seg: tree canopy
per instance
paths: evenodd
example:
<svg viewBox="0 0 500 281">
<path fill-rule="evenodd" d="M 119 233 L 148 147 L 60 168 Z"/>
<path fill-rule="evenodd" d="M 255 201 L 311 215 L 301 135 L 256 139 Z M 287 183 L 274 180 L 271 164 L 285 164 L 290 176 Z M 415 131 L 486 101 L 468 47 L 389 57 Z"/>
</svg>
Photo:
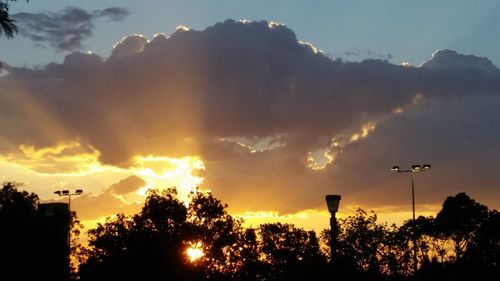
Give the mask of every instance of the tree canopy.
<svg viewBox="0 0 500 281">
<path fill-rule="evenodd" d="M 25 270 L 24 264 L 35 264 L 36 259 L 33 257 L 33 253 L 36 249 L 37 243 L 36 237 L 32 234 L 37 232 L 36 231 L 38 196 L 35 194 L 24 191 L 18 191 L 12 183 L 9 182 L 4 184 L 0 192 L 0 247 L 1 251 L 0 258 L 0 273 L 3 280 L 29 280 L 32 276 L 30 272 Z"/>
<path fill-rule="evenodd" d="M 463 193 L 448 197 L 436 217 L 420 217 L 416 220 L 409 220 L 400 226 L 378 223 L 376 214 L 359 209 L 354 215 L 339 219 L 334 253 L 330 252 L 330 229 L 325 229 L 318 238 L 316 232 L 304 230 L 291 224 L 267 223 L 255 228 L 244 228 L 242 220 L 230 215 L 225 204 L 210 193 L 195 191 L 190 196 L 188 202 L 178 200 L 176 189 L 150 190 L 141 211 L 134 215 L 117 214 L 88 232 L 89 240 L 88 245 L 81 245 L 73 253 L 79 261 L 79 266 L 72 277 L 82 280 L 267 280 L 328 280 L 331 275 L 358 280 L 411 280 L 415 274 L 419 280 L 439 280 L 467 278 L 478 280 L 496 280 L 500 278 L 500 214 L 495 210 L 490 210 Z M 0 263 L 2 280 L 21 280 L 36 279 L 40 271 L 25 271 L 24 267 L 39 268 L 40 260 L 50 260 L 53 256 L 36 254 L 54 249 L 40 247 L 50 240 L 50 236 L 42 235 L 50 225 L 41 217 L 36 194 L 19 191 L 11 184 L 6 184 L 0 192 L 0 245 L 2 252 Z M 414 236 L 418 244 L 417 273 L 413 272 L 413 258 L 412 253 Z"/>
<path fill-rule="evenodd" d="M 13 38 L 16 33 L 17 33 L 18 29 L 16 24 L 16 20 L 12 19 L 12 18 L 9 12 L 10 2 L 17 1 L 15 0 L 8 0 L 4 1 L 0 1 L 0 35 L 4 35 L 8 38 Z"/>
</svg>

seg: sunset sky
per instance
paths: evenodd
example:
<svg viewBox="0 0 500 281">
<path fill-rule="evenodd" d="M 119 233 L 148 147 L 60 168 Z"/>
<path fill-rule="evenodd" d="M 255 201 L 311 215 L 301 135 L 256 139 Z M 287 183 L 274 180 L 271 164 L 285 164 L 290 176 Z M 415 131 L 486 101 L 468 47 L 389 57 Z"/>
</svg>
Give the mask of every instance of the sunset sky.
<svg viewBox="0 0 500 281">
<path fill-rule="evenodd" d="M 20 27 L 15 39 L 0 38 L 0 180 L 18 183 L 20 188 L 37 193 L 43 201 L 60 200 L 53 194 L 54 190 L 83 188 L 84 195 L 72 199 L 72 207 L 83 221 L 92 222 L 117 213 L 134 213 L 141 209 L 146 189 L 177 187 L 183 199 L 196 187 L 211 191 L 228 205 L 231 213 L 245 218 L 250 225 L 271 221 L 288 222 L 319 231 L 328 225 L 328 216 L 324 199 L 325 194 L 341 194 L 340 216 L 351 214 L 359 207 L 377 212 L 383 221 L 398 222 L 411 217 L 411 183 L 409 174 L 395 174 L 389 169 L 396 164 L 405 169 L 414 164 L 432 164 L 432 170 L 415 175 L 417 215 L 435 215 L 446 196 L 463 192 L 492 208 L 500 208 L 500 58 L 500 1 L 144 1 L 35 1 L 12 3 L 11 12 Z"/>
</svg>

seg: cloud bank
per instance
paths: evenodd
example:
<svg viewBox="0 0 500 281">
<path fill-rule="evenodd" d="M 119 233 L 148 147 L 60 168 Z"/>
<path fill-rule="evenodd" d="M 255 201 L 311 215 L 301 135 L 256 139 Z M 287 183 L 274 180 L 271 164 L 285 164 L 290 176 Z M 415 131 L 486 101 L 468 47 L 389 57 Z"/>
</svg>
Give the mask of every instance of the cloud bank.
<svg viewBox="0 0 500 281">
<path fill-rule="evenodd" d="M 76 7 L 68 7 L 61 11 L 55 12 L 25 13 L 24 12 L 11 15 L 19 24 L 19 34 L 37 43 L 37 45 L 43 46 L 48 45 L 58 51 L 74 51 L 82 48 L 84 40 L 92 35 L 94 26 L 96 20 L 101 19 L 108 21 L 123 21 L 129 14 L 128 9 L 117 7 L 113 7 L 102 10 L 96 10 L 92 12 Z"/>
<path fill-rule="evenodd" d="M 0 153 L 15 158 L 21 145 L 40 148 L 77 141 L 103 164 L 124 167 L 134 166 L 135 155 L 153 155 L 169 157 L 200 156 L 205 163 L 204 184 L 237 210 L 262 209 L 290 212 L 322 206 L 325 193 L 340 193 L 351 202 L 370 204 L 405 204 L 407 180 L 387 173 L 388 167 L 421 161 L 442 165 L 431 172 L 444 177 L 425 186 L 435 189 L 441 183 L 450 193 L 453 188 L 476 188 L 485 195 L 499 177 L 490 174 L 478 188 L 452 180 L 455 173 L 471 172 L 471 177 L 480 177 L 484 162 L 499 163 L 489 152 L 497 150 L 500 133 L 496 128 L 500 89 L 500 71 L 487 59 L 464 55 L 448 50 L 439 51 L 420 67 L 395 65 L 383 60 L 367 60 L 356 63 L 330 59 L 311 45 L 298 40 L 292 30 L 285 26 L 267 22 L 240 22 L 229 20 L 201 31 L 179 28 L 169 36 L 160 34 L 149 40 L 140 35 L 127 36 L 115 45 L 109 58 L 76 52 L 69 54 L 62 63 L 51 63 L 42 68 L 5 67 L 9 74 L 0 78 L 0 126 L 5 129 L 0 138 Z M 449 193 L 433 195 L 430 188 L 422 197 L 427 202 L 438 202 Z"/>
</svg>

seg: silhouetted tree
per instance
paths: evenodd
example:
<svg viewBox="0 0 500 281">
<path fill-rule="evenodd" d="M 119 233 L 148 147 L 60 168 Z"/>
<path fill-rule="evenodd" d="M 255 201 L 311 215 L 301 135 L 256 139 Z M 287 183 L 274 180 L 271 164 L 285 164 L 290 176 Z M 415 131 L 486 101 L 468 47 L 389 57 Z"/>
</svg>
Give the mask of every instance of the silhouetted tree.
<svg viewBox="0 0 500 281">
<path fill-rule="evenodd" d="M 51 204 L 40 204 L 37 194 L 17 190 L 11 182 L 4 183 L 0 193 L 0 280 L 23 280 L 48 279 L 56 281 L 69 279 L 69 257 L 70 251 L 67 238 L 69 228 L 73 233 L 72 237 L 76 242 L 81 226 L 74 212 L 68 213 L 67 205 L 58 205 L 59 209 L 53 209 Z M 73 272 L 75 277 L 77 272 Z"/>
<path fill-rule="evenodd" d="M 350 259 L 355 266 L 357 270 L 374 279 L 381 271 L 381 257 L 380 253 L 384 244 L 385 235 L 386 229 L 385 225 L 377 224 L 377 215 L 372 212 L 370 216 L 363 209 L 358 209 L 355 215 L 340 220 L 340 228 L 337 254 L 344 260 Z"/>
<path fill-rule="evenodd" d="M 430 253 L 431 258 L 422 264 L 420 275 L 425 280 L 434 280 L 453 279 L 496 280 L 500 276 L 495 258 L 500 254 L 498 243 L 500 239 L 500 232 L 496 215 L 496 211 L 489 211 L 487 207 L 475 201 L 464 193 L 458 193 L 457 195 L 447 197 L 435 219 L 429 218 L 430 225 L 425 236 L 429 237 Z"/>
<path fill-rule="evenodd" d="M 362 209 L 358 209 L 355 215 L 339 220 L 339 232 L 336 251 L 331 257 L 332 261 L 332 269 L 335 275 L 358 280 L 405 280 L 413 275 L 413 238 L 414 233 L 419 232 L 419 226 L 415 222 L 409 221 L 400 227 L 393 225 L 389 227 L 385 223 L 381 224 L 377 223 L 377 217 L 374 212 L 368 213 Z M 329 245 L 330 240 L 329 229 L 322 232 L 323 245 Z"/>
<path fill-rule="evenodd" d="M 256 230 L 252 228 L 246 228 L 243 233 L 241 237 L 239 251 L 241 263 L 238 274 L 236 277 L 236 280 L 262 280 L 264 275 L 265 267 L 263 262 L 260 258 L 259 241 L 257 241 L 257 237 Z"/>
<path fill-rule="evenodd" d="M 488 213 L 488 219 L 484 220 L 474 236 L 471 240 L 466 251 L 465 252 L 463 258 L 476 273 L 481 276 L 483 280 L 500 280 L 500 213 L 495 210 Z"/>
<path fill-rule="evenodd" d="M 80 267 L 81 280 L 119 279 L 124 280 L 265 280 L 326 280 L 334 274 L 340 278 L 350 278 L 354 280 L 408 280 L 413 278 L 413 237 L 418 237 L 419 263 L 418 277 L 422 280 L 439 280 L 469 276 L 467 272 L 482 272 L 475 275 L 480 280 L 492 280 L 498 277 L 500 217 L 496 211 L 490 211 L 464 194 L 448 197 L 436 219 L 423 217 L 405 222 L 401 227 L 377 223 L 377 215 L 360 209 L 352 216 L 339 220 L 339 232 L 336 251 L 331 257 L 332 263 L 328 263 L 315 232 L 301 229 L 289 224 L 273 223 L 263 224 L 257 229 L 243 229 L 241 220 L 233 217 L 226 212 L 226 205 L 209 193 L 193 192 L 187 206 L 178 200 L 174 188 L 164 191 L 150 191 L 141 212 L 133 216 L 117 215 L 89 232 L 90 240 L 86 259 Z M 461 244 L 460 258 L 442 259 L 440 249 L 445 248 L 443 240 Z M 193 263 L 187 260 L 185 250 L 192 244 L 201 245 L 204 255 Z M 321 237 L 324 245 L 329 245 L 329 230 L 324 230 Z"/>
<path fill-rule="evenodd" d="M 306 231 L 289 224 L 273 223 L 271 224 L 264 224 L 260 226 L 261 243 L 260 250 L 265 263 L 266 269 L 263 275 L 263 280 L 317 280 L 323 276 L 325 271 L 326 261 L 325 257 L 321 254 L 319 242 L 314 231 Z"/>
<path fill-rule="evenodd" d="M 435 218 L 435 227 L 436 233 L 450 239 L 453 243 L 453 247 L 456 260 L 460 259 L 483 222 L 487 219 L 488 213 L 488 208 L 472 199 L 464 193 L 458 193 L 457 195 L 447 197 L 443 204 L 442 208 Z"/>
<path fill-rule="evenodd" d="M 325 259 L 320 252 L 318 239 L 313 231 L 306 231 L 287 224 L 267 224 L 260 226 L 258 233 L 253 229 L 243 230 L 241 219 L 234 218 L 226 212 L 227 206 L 210 193 L 196 192 L 192 193 L 187 207 L 177 199 L 175 188 L 160 192 L 152 190 L 148 195 L 142 211 L 134 216 L 117 215 L 89 232 L 89 246 L 86 259 L 80 267 L 80 276 L 82 280 L 110 279 L 135 280 L 139 279 L 150 280 L 170 279 L 179 280 L 291 280 L 298 277 L 304 279 L 308 277 L 321 275 L 325 264 Z M 204 256 L 194 262 L 188 262 L 185 252 L 191 244 L 198 244 L 202 247 Z"/>
<path fill-rule="evenodd" d="M 95 229 L 89 231 L 89 243 L 88 258 L 81 266 L 80 273 L 82 280 L 93 280 L 97 278 L 140 279 L 154 280 L 175 279 L 189 280 L 210 279 L 216 280 L 233 279 L 241 274 L 241 267 L 251 264 L 243 262 L 243 258 L 250 258 L 255 247 L 249 233 L 243 232 L 240 220 L 234 218 L 227 213 L 225 205 L 209 193 L 193 192 L 190 197 L 190 201 L 187 208 L 177 197 L 175 188 L 160 192 L 152 190 L 148 195 L 144 207 L 139 214 L 132 216 L 118 215 L 114 218 L 109 218 L 105 224 L 101 224 Z M 202 247 L 204 256 L 195 262 L 188 262 L 186 255 L 186 249 L 192 244 L 198 244 Z"/>
<path fill-rule="evenodd" d="M 84 248 L 80 242 L 80 236 L 81 232 L 84 228 L 84 226 L 79 220 L 75 211 L 71 211 L 70 216 L 70 220 L 69 224 L 71 236 L 70 247 L 70 277 L 73 281 L 79 278 L 79 265 L 83 260 L 85 256 L 84 252 Z"/>
<path fill-rule="evenodd" d="M 11 18 L 9 11 L 9 2 L 15 1 L 17 0 L 6 0 L 4 1 L 0 1 L 0 35 L 4 34 L 8 38 L 13 38 L 15 33 L 17 33 L 18 29 L 15 20 Z"/>
<path fill-rule="evenodd" d="M 413 278 L 413 237 L 418 237 L 419 261 L 418 280 L 496 280 L 500 279 L 500 213 L 474 201 L 464 193 L 448 197 L 436 218 L 424 217 L 407 221 L 400 227 L 377 223 L 377 215 L 359 209 L 356 214 L 340 220 L 335 254 L 330 253 L 331 263 L 327 263 L 328 252 L 320 249 L 330 244 L 329 230 L 324 230 L 319 241 L 314 231 L 307 231 L 289 224 L 273 223 L 263 224 L 257 229 L 243 229 L 241 220 L 228 214 L 226 205 L 210 193 L 192 192 L 187 205 L 178 200 L 175 188 L 162 191 L 150 191 L 140 213 L 130 216 L 118 214 L 89 231 L 89 247 L 73 245 L 71 251 L 78 259 L 81 280 L 274 280 L 327 280 L 333 276 L 355 280 L 409 280 Z M 67 268 L 67 242 L 63 239 L 70 226 L 73 232 L 73 238 L 77 237 L 81 227 L 74 212 L 68 217 L 61 203 L 39 205 L 37 194 L 17 190 L 12 183 L 5 183 L 0 192 L 0 280 L 31 280 L 47 276 L 50 266 Z M 195 243 L 203 249 L 203 256 L 194 262 L 186 258 L 186 249 Z M 63 274 L 50 280 L 66 280 L 71 276 Z M 51 216 L 49 210 L 63 211 L 59 216 Z M 446 244 L 452 245 L 452 258 L 446 257 L 449 253 Z M 58 246 L 64 255 L 54 255 Z"/>
<path fill-rule="evenodd" d="M 99 224 L 97 228 L 89 231 L 89 247 L 86 260 L 80 267 L 80 279 L 86 280 L 196 280 L 198 271 L 194 268 L 188 268 L 187 261 L 184 254 L 185 248 L 185 233 L 189 232 L 190 226 L 187 220 L 187 208 L 178 200 L 174 188 L 162 192 L 151 191 L 148 196 L 141 212 L 133 216 L 127 216 L 120 214 L 112 218 L 108 218 L 104 224 Z"/>
<path fill-rule="evenodd" d="M 399 253 L 399 257 L 398 259 L 399 276 L 412 276 L 416 275 L 418 280 L 426 280 L 426 278 L 422 278 L 421 268 L 424 267 L 428 268 L 430 264 L 441 266 L 441 265 L 434 262 L 437 261 L 436 255 L 440 252 L 434 250 L 439 248 L 441 240 L 440 236 L 436 236 L 434 220 L 432 217 L 419 216 L 416 220 L 408 220 L 396 230 L 396 235 L 400 241 L 399 246 L 395 247 Z M 417 260 L 414 259 L 414 252 L 415 242 L 417 246 Z M 417 266 L 417 272 L 414 272 L 415 261 Z M 406 247 L 400 247 L 406 244 Z M 393 247 L 398 244 L 397 242 Z"/>
<path fill-rule="evenodd" d="M 4 184 L 0 192 L 0 279 L 5 280 L 33 280 L 37 275 L 31 270 L 26 270 L 27 267 L 37 265 L 37 255 L 36 257 L 37 242 L 35 234 L 37 229 L 37 215 L 36 211 L 39 200 L 36 194 L 23 191 L 18 191 L 11 182 Z"/>
<path fill-rule="evenodd" d="M 389 228 L 381 228 L 384 230 L 383 241 L 380 241 L 379 249 L 380 259 L 380 269 L 382 274 L 398 279 L 412 274 L 413 254 L 412 243 L 413 245 L 413 238 L 411 230 L 405 224 L 400 227 L 393 225 Z"/>
<path fill-rule="evenodd" d="M 216 279 L 231 278 L 236 277 L 240 269 L 242 254 L 240 250 L 244 245 L 242 241 L 243 232 L 241 219 L 235 219 L 226 212 L 227 205 L 222 203 L 219 199 L 215 198 L 211 193 L 193 192 L 190 197 L 190 201 L 188 209 L 188 220 L 194 227 L 191 229 L 196 231 L 192 234 L 195 241 L 201 241 L 205 254 L 203 258 L 207 276 Z"/>
</svg>

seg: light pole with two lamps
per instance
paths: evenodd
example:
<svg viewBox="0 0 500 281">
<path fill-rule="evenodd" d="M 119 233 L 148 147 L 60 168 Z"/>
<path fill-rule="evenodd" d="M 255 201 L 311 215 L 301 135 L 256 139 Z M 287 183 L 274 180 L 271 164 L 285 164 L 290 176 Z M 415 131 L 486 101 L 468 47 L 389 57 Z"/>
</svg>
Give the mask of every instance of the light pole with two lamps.
<svg viewBox="0 0 500 281">
<path fill-rule="evenodd" d="M 414 177 L 414 173 L 421 172 L 429 171 L 432 165 L 428 164 L 423 164 L 425 165 L 413 165 L 412 164 L 411 169 L 404 170 L 400 170 L 399 166 L 395 166 L 391 168 L 391 172 L 392 171 L 399 173 L 409 173 L 411 176 L 411 180 L 412 202 L 412 213 L 413 221 L 415 221 L 415 190 Z M 417 235 L 415 231 L 414 230 L 413 236 L 413 240 L 414 248 L 413 246 L 414 276 L 417 272 L 418 267 L 417 262 Z"/>
<path fill-rule="evenodd" d="M 331 254 L 330 261 L 333 265 L 333 259 L 336 248 L 337 233 L 338 231 L 337 221 L 335 216 L 339 208 L 341 197 L 340 195 L 326 195 L 326 197 L 325 197 L 328 209 L 331 215 L 330 220 L 330 250 Z"/>
<path fill-rule="evenodd" d="M 83 191 L 82 189 L 76 189 L 74 193 L 70 193 L 70 191 L 68 190 L 59 190 L 54 192 L 54 194 L 61 196 L 67 196 L 68 198 L 68 210 L 70 214 L 71 212 L 71 196 L 80 195 L 84 192 Z"/>
<path fill-rule="evenodd" d="M 71 196 L 79 195 L 83 194 L 83 190 L 81 189 L 76 189 L 74 193 L 72 193 L 68 190 L 58 190 L 53 193 L 57 195 L 63 197 L 67 196 L 68 198 L 68 226 L 67 224 L 68 230 L 67 236 L 68 258 L 68 275 L 69 273 L 69 268 L 71 260 L 70 255 L 71 257 Z"/>
</svg>

